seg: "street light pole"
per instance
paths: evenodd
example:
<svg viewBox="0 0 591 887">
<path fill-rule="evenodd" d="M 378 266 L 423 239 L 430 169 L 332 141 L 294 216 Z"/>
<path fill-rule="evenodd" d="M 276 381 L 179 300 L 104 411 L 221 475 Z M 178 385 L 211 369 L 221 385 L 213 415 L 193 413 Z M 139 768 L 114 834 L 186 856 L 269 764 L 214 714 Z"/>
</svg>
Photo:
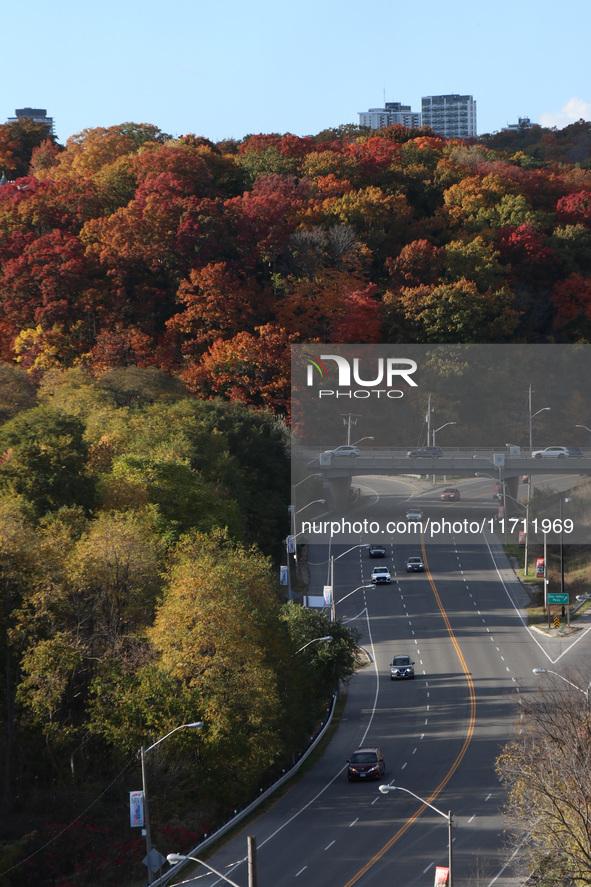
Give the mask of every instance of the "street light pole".
<svg viewBox="0 0 591 887">
<path fill-rule="evenodd" d="M 335 621 L 336 616 L 335 605 L 334 582 L 334 562 L 357 548 L 368 548 L 370 544 L 357 544 L 348 549 L 336 557 L 331 554 L 329 560 L 329 569 L 331 596 L 331 621 Z"/>
<path fill-rule="evenodd" d="M 234 887 L 240 887 L 236 883 L 204 861 L 194 856 L 171 853 L 166 856 L 168 861 L 171 865 L 175 865 L 181 862 L 190 861 L 194 861 L 205 867 L 210 873 L 212 873 Z"/>
<path fill-rule="evenodd" d="M 563 535 L 563 502 L 568 503 L 573 500 L 569 497 L 563 499 L 561 495 L 560 502 L 560 552 L 561 574 L 561 593 L 564 593 L 564 568 Z"/>
<path fill-rule="evenodd" d="M 453 861 L 452 842 L 452 836 L 453 816 L 451 810 L 446 814 L 413 792 L 400 786 L 386 785 L 380 785 L 379 790 L 382 794 L 386 794 L 392 791 L 402 791 L 412 796 L 426 806 L 433 810 L 444 818 L 448 824 L 448 838 L 449 842 L 448 853 L 448 883 L 447 887 L 453 887 L 452 868 Z"/>
<path fill-rule="evenodd" d="M 579 686 L 562 675 L 554 671 L 542 668 L 535 668 L 532 670 L 535 675 L 542 674 L 551 674 L 569 685 L 580 692 L 586 697 L 588 713 L 589 714 L 591 708 L 590 704 L 591 680 L 586 690 Z"/>
<path fill-rule="evenodd" d="M 542 408 L 532 415 L 532 405 L 531 401 L 532 393 L 532 387 L 530 383 L 529 388 L 529 397 L 528 401 L 529 407 L 529 448 L 530 458 L 533 450 L 532 425 L 532 420 L 538 415 L 542 412 L 546 411 L 550 411 L 551 408 L 549 407 Z"/>
<path fill-rule="evenodd" d="M 314 643 L 324 641 L 328 642 L 332 642 L 333 638 L 332 636 L 323 636 L 321 637 L 315 638 L 308 642 L 295 652 L 293 655 L 296 655 L 309 646 Z"/>
<path fill-rule="evenodd" d="M 146 848 L 148 876 L 148 885 L 153 883 L 152 871 L 150 857 L 152 848 L 147 785 L 145 761 L 145 756 L 147 753 L 180 729 L 187 728 L 195 728 L 199 730 L 203 728 L 204 724 L 200 721 L 181 725 L 175 728 L 163 737 L 147 748 L 141 747 L 140 753 L 141 757 L 142 791 L 144 814 L 144 826 L 146 842 Z"/>
</svg>

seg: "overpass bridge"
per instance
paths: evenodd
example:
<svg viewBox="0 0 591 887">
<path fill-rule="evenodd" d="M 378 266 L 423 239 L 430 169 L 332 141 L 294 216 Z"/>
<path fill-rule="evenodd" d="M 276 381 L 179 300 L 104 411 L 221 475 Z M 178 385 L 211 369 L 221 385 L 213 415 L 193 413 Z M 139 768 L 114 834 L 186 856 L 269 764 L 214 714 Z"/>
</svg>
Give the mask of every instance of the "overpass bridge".
<svg viewBox="0 0 591 887">
<path fill-rule="evenodd" d="M 591 450 L 584 450 L 581 457 L 533 457 L 529 454 L 510 452 L 506 449 L 466 448 L 444 448 L 440 457 L 410 457 L 408 449 L 396 448 L 361 448 L 359 456 L 333 455 L 319 448 L 307 447 L 294 447 L 292 458 L 295 463 L 301 465 L 302 470 L 321 475 L 330 494 L 331 504 L 336 508 L 344 508 L 349 499 L 349 491 L 352 477 L 413 475 L 462 477 L 489 476 L 491 481 L 503 484 L 510 500 L 517 499 L 519 479 L 525 475 L 533 479 L 540 475 L 591 475 Z"/>
</svg>

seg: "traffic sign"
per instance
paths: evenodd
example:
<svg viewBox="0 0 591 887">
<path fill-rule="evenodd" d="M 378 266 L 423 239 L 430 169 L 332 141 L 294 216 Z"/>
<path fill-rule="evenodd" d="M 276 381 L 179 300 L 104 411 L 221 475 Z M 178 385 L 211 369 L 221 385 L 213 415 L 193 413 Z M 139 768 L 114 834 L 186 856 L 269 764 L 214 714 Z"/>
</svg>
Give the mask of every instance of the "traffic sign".
<svg viewBox="0 0 591 887">
<path fill-rule="evenodd" d="M 569 603 L 569 593 L 548 593 L 547 598 L 547 605 L 563 605 Z"/>
</svg>

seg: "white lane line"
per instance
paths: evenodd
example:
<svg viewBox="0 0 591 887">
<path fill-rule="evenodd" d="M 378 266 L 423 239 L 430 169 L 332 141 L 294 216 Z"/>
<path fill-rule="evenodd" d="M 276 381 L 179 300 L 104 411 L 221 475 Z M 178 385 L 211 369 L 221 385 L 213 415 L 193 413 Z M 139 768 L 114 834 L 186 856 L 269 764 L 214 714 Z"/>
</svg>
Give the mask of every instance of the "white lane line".
<svg viewBox="0 0 591 887">
<path fill-rule="evenodd" d="M 296 873 L 295 877 L 299 877 L 299 875 L 303 873 L 307 868 L 307 866 L 304 866 L 301 870 Z"/>
<path fill-rule="evenodd" d="M 351 828 L 352 827 L 359 821 L 359 818 L 356 818 L 350 825 L 349 827 Z"/>
<path fill-rule="evenodd" d="M 334 840 L 333 839 L 325 848 L 324 847 L 325 851 L 329 849 L 337 842 Z"/>
</svg>

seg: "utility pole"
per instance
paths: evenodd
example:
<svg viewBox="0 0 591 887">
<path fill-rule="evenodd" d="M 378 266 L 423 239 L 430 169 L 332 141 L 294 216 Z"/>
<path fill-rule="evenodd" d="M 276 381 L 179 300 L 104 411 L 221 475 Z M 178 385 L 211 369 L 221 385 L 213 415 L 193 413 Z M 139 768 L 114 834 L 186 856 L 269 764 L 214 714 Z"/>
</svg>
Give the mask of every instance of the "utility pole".
<svg viewBox="0 0 591 887">
<path fill-rule="evenodd" d="M 248 887 L 258 887 L 257 851 L 256 840 L 256 836 L 247 836 L 248 856 Z"/>
</svg>

